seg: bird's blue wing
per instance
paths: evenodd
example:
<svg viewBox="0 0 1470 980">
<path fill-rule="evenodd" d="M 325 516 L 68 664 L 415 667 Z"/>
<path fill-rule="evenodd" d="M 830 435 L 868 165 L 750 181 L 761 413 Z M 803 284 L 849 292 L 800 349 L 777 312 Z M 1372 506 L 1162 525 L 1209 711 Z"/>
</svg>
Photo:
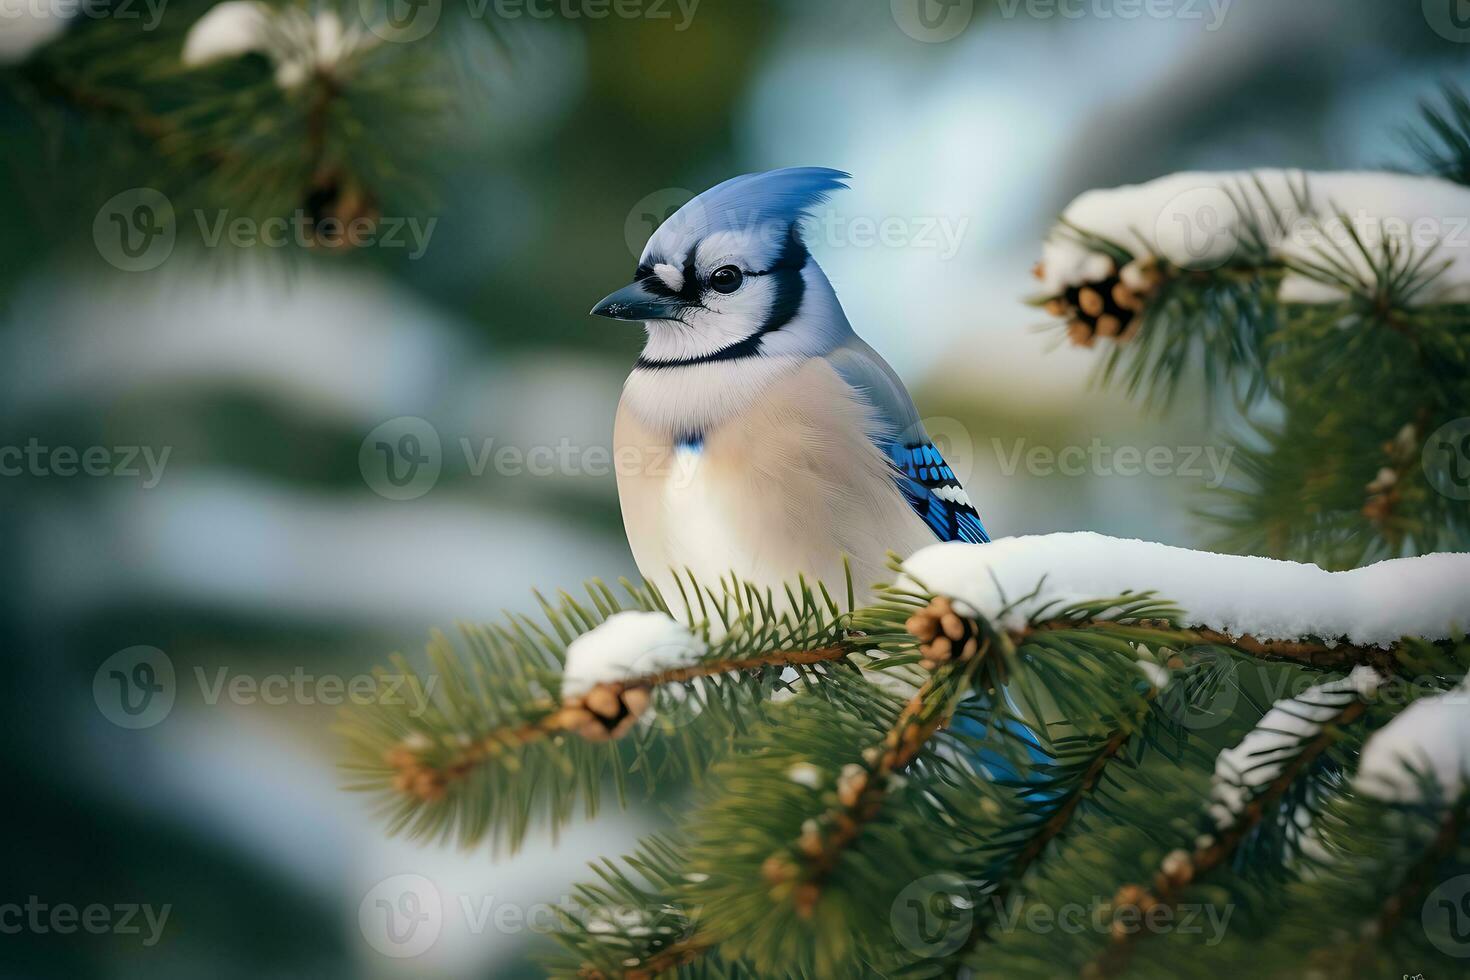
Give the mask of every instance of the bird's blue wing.
<svg viewBox="0 0 1470 980">
<path fill-rule="evenodd" d="M 886 448 L 900 474 L 899 486 L 912 507 L 925 521 L 941 541 L 962 541 L 972 543 L 988 543 L 990 539 L 977 512 L 959 481 L 936 447 L 926 440 L 917 442 L 895 441 Z"/>
<path fill-rule="evenodd" d="M 938 540 L 988 543 L 990 538 L 974 506 L 954 472 L 925 431 L 905 387 L 880 356 L 861 340 L 853 338 L 826 357 L 843 379 L 873 408 L 879 426 L 872 436 L 877 447 L 893 462 L 895 482 L 914 511 L 926 522 Z"/>
<path fill-rule="evenodd" d="M 855 337 L 826 356 L 842 378 L 873 408 L 879 424 L 873 442 L 894 462 L 894 479 L 907 500 L 940 540 L 988 543 L 989 535 L 955 473 L 928 436 L 903 385 L 877 353 Z M 1038 805 L 1052 805 L 1062 794 L 1049 773 L 1055 761 L 1031 725 L 1021 719 L 1009 692 L 1001 691 L 1007 710 L 996 713 L 992 696 L 982 693 L 969 697 L 950 723 L 951 730 L 978 742 L 971 761 L 979 774 L 1000 784 L 1017 787 L 1024 798 Z M 1000 746 L 994 739 L 1007 739 L 1010 744 Z"/>
</svg>

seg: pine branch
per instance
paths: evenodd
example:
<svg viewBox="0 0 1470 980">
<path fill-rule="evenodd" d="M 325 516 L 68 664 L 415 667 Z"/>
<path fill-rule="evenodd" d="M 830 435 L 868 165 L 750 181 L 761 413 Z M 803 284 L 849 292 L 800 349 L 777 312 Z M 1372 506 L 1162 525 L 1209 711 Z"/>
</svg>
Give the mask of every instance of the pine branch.
<svg viewBox="0 0 1470 980">
<path fill-rule="evenodd" d="M 466 778 L 476 767 L 489 764 L 502 754 L 536 740 L 571 734 L 590 741 L 605 741 L 611 734 L 606 722 L 634 721 L 651 699 L 650 692 L 699 679 L 822 664 L 846 658 L 854 652 L 853 646 L 837 645 L 810 650 L 779 651 L 753 656 L 717 659 L 695 665 L 634 676 L 619 682 L 599 685 L 584 701 L 608 706 L 599 713 L 584 707 L 569 707 L 549 700 L 524 706 L 526 714 L 540 717 L 519 725 L 495 729 L 446 759 L 427 758 L 419 751 L 431 748 L 431 743 L 411 737 L 388 753 L 386 760 L 395 769 L 394 788 L 429 801 L 444 800 L 449 783 Z M 636 709 L 620 711 L 619 706 L 635 699 Z"/>
<path fill-rule="evenodd" d="M 821 896 L 821 888 L 863 829 L 882 809 L 892 777 L 910 766 L 952 712 L 958 699 L 970 691 L 975 675 L 995 640 L 982 632 L 977 638 L 961 625 L 948 638 L 962 651 L 949 665 L 934 672 L 907 704 L 881 740 L 863 753 L 864 763 L 846 766 L 837 787 L 837 804 L 804 826 L 802 835 L 789 850 L 773 854 L 762 869 L 772 886 L 798 881 L 794 894 L 796 913 L 810 919 Z"/>
<path fill-rule="evenodd" d="M 1254 786 L 1252 796 L 1226 824 L 1200 841 L 1192 852 L 1179 851 L 1169 854 L 1154 877 L 1151 888 L 1134 884 L 1120 888 L 1114 900 L 1114 926 L 1108 946 L 1083 969 L 1083 977 L 1108 977 L 1120 975 L 1127 967 L 1144 932 L 1128 928 L 1116 915 L 1118 909 L 1131 909 L 1146 914 L 1157 906 L 1173 907 L 1184 889 L 1227 863 L 1292 786 L 1339 737 L 1339 730 L 1349 726 L 1365 713 L 1367 705 L 1360 699 L 1354 699 L 1339 711 L 1330 723 L 1323 723 L 1317 734 L 1300 745 L 1289 760 L 1271 759 L 1270 764 L 1280 764 L 1280 771 L 1262 786 Z"/>
<path fill-rule="evenodd" d="M 1391 935 L 1399 926 L 1406 911 L 1427 892 L 1433 869 L 1442 860 L 1451 854 L 1460 843 L 1470 805 L 1470 796 L 1463 796 L 1457 803 L 1448 809 L 1440 823 L 1439 831 L 1420 859 L 1407 869 L 1397 888 L 1385 897 L 1371 926 L 1363 931 L 1369 936 L 1376 937 Z M 1353 951 L 1352 960 L 1356 962 L 1363 958 L 1361 948 Z"/>
<path fill-rule="evenodd" d="M 1461 89 L 1447 84 L 1441 90 L 1442 109 L 1426 100 L 1420 102 L 1422 120 L 1420 128 L 1408 130 L 1405 134 L 1406 143 L 1419 157 L 1427 172 L 1470 186 L 1470 101 Z"/>
<path fill-rule="evenodd" d="M 1437 801 L 1430 777 L 1424 776 L 1425 798 L 1436 802 L 1406 807 L 1370 798 L 1355 797 L 1335 801 L 1337 806 L 1317 818 L 1317 851 L 1301 881 L 1293 884 L 1293 907 L 1312 914 L 1295 916 L 1283 929 L 1280 941 L 1296 953 L 1307 945 L 1306 963 L 1330 976 L 1382 976 L 1385 966 L 1405 962 L 1424 962 L 1444 953 L 1427 943 L 1413 910 L 1420 908 L 1432 886 L 1462 872 L 1470 844 L 1470 794 L 1462 794 L 1458 800 Z M 1338 941 L 1328 946 L 1321 943 L 1323 933 L 1338 933 Z"/>
<path fill-rule="evenodd" d="M 1027 838 L 987 897 L 992 908 L 1003 907 L 1032 868 L 1046 853 L 1050 845 L 1071 827 L 1084 802 L 1099 786 L 1108 767 L 1120 757 L 1149 714 L 1161 688 L 1150 682 L 1140 701 L 1139 711 L 1135 718 L 1135 726 L 1119 727 L 1092 756 L 1081 775 L 1040 824 L 1036 832 Z M 963 962 L 990 935 L 987 929 L 974 927 L 953 955 L 955 962 Z"/>
<path fill-rule="evenodd" d="M 407 690 L 397 703 L 372 704 L 346 713 L 341 729 L 353 754 L 348 766 L 359 778 L 352 788 L 374 793 L 389 818 L 390 829 L 473 844 L 487 835 L 515 849 L 533 823 L 547 823 L 554 830 L 571 818 L 577 801 L 594 813 L 605 781 L 611 780 L 622 803 L 630 774 L 651 790 L 666 779 L 696 779 L 742 735 L 759 726 L 779 693 L 819 689 L 836 698 L 841 687 L 827 683 L 889 659 L 881 648 L 894 646 L 896 630 L 871 620 L 859 631 L 823 589 L 803 585 L 789 594 L 783 609 L 772 596 L 731 580 L 714 589 L 688 582 L 685 600 L 702 619 L 691 624 L 709 646 L 697 662 L 661 667 L 595 685 L 574 697 L 559 696 L 567 646 L 614 614 L 626 609 L 666 613 L 662 599 L 650 589 L 626 584 L 623 600 L 599 583 L 590 584 L 586 603 L 563 595 L 559 606 L 543 601 L 543 620 L 513 615 L 500 625 L 464 629 L 462 650 L 437 633 L 429 647 L 429 670 L 415 670 L 399 657 L 389 677 Z"/>
<path fill-rule="evenodd" d="M 1371 666 L 1386 673 L 1399 667 L 1394 649 L 1318 640 L 1259 640 L 1247 634 L 1233 635 L 1207 628 L 1182 628 L 1169 621 L 1141 620 L 1125 624 L 1105 620 L 1089 621 L 1060 619 L 1035 623 L 1013 638 L 1022 639 L 1033 631 L 1066 630 L 1116 632 L 1135 642 L 1188 646 L 1205 645 L 1228 648 L 1261 660 L 1288 662 L 1325 670 L 1343 670 L 1358 666 Z"/>
</svg>

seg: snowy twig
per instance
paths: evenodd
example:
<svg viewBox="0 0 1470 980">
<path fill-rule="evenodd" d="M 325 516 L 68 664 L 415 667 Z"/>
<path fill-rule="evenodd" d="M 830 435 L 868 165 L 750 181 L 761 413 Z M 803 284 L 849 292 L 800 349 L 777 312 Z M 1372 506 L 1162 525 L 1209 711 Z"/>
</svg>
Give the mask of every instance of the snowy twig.
<svg viewBox="0 0 1470 980">
<path fill-rule="evenodd" d="M 385 760 L 395 771 L 394 788 L 427 801 L 444 799 L 449 784 L 463 779 L 473 770 L 528 742 L 570 733 L 596 742 L 624 734 L 648 707 L 651 690 L 705 678 L 771 668 L 814 664 L 840 660 L 854 651 L 841 645 L 807 650 L 775 651 L 757 656 L 713 660 L 599 682 L 559 703 L 547 701 L 525 706 L 533 721 L 492 731 L 464 747 L 454 756 L 442 762 L 429 761 L 423 751 L 432 747 L 430 739 L 411 735 L 385 754 Z"/>
<path fill-rule="evenodd" d="M 1033 633 L 1054 630 L 1090 630 L 1127 634 L 1134 639 L 1140 631 L 1156 631 L 1167 634 L 1165 645 L 1211 645 L 1228 647 L 1261 660 L 1288 662 L 1320 669 L 1335 670 L 1367 665 L 1386 673 L 1397 663 L 1394 651 L 1380 647 L 1318 641 L 1261 640 L 1249 635 L 1232 635 L 1213 629 L 1181 629 L 1170 622 L 1161 620 L 1139 620 L 1125 625 L 1106 620 L 1082 620 L 1058 619 L 1038 622 L 1012 634 L 1018 641 Z"/>
<path fill-rule="evenodd" d="M 1470 624 L 1470 554 L 1437 554 L 1386 561 L 1352 571 L 1329 572 L 1310 564 L 1205 552 L 1085 532 L 1007 538 L 982 546 L 955 542 L 925 547 L 903 563 L 904 582 L 928 593 L 950 597 L 962 615 L 990 620 L 999 628 L 1022 633 L 1065 608 L 1106 596 L 1162 594 L 1182 611 L 1173 625 L 1225 637 L 1247 637 L 1260 652 L 1275 644 L 1285 657 L 1295 644 L 1306 643 L 1330 648 L 1339 644 L 1387 649 L 1409 635 L 1433 641 L 1455 637 Z"/>
<path fill-rule="evenodd" d="M 1166 856 L 1150 888 L 1134 884 L 1121 887 L 1114 900 L 1114 909 L 1136 909 L 1145 915 L 1158 906 L 1172 906 L 1185 886 L 1227 863 L 1288 789 L 1336 741 L 1338 729 L 1356 721 L 1366 710 L 1366 698 L 1376 689 L 1378 677 L 1370 668 L 1359 668 L 1346 678 L 1313 687 L 1296 698 L 1279 700 L 1239 745 L 1222 753 L 1217 761 L 1214 789 L 1215 803 L 1210 807 L 1219 829 L 1198 841 L 1193 852 L 1178 850 Z M 1126 968 L 1138 937 L 1144 934 L 1115 919 L 1111 943 L 1082 971 L 1085 977 L 1116 976 Z"/>
</svg>

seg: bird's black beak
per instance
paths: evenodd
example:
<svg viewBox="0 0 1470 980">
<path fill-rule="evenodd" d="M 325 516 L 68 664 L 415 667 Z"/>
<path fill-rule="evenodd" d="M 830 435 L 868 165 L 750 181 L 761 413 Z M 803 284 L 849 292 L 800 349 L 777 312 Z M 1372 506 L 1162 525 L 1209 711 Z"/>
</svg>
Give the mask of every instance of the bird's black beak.
<svg viewBox="0 0 1470 980">
<path fill-rule="evenodd" d="M 590 314 L 626 321 L 642 321 L 666 319 L 676 319 L 683 305 L 677 298 L 657 294 L 649 290 L 640 282 L 635 282 L 616 291 L 599 301 L 591 310 Z"/>
</svg>

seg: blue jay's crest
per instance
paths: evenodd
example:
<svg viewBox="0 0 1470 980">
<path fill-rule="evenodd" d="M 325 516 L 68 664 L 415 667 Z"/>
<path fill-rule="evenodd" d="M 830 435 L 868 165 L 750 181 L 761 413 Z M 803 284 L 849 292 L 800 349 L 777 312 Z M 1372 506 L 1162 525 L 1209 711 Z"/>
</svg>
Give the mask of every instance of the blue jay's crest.
<svg viewBox="0 0 1470 980">
<path fill-rule="evenodd" d="M 660 261 L 679 266 L 699 242 L 710 235 L 725 232 L 748 237 L 777 252 L 787 236 L 800 236 L 798 221 L 837 190 L 845 189 L 850 175 L 842 171 L 815 167 L 795 167 L 742 175 L 725 181 L 693 198 L 665 221 L 651 237 L 640 258 L 641 266 Z"/>
</svg>

